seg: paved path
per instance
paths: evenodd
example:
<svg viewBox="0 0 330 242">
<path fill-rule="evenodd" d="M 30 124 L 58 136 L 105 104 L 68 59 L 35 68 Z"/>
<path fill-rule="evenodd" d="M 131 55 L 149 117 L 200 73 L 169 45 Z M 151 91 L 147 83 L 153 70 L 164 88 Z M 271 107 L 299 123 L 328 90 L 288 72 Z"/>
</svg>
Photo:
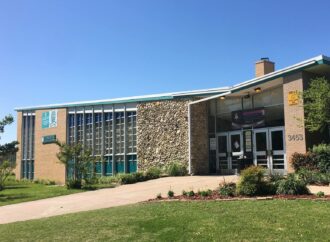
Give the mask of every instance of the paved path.
<svg viewBox="0 0 330 242">
<path fill-rule="evenodd" d="M 187 176 L 185 177 L 169 177 L 128 185 L 124 185 L 114 188 L 85 192 L 63 196 L 16 204 L 4 206 L 0 207 L 0 224 L 22 221 L 71 213 L 118 206 L 122 205 L 131 204 L 147 200 L 155 197 L 159 192 L 164 196 L 166 196 L 169 189 L 171 189 L 177 194 L 181 194 L 182 190 L 188 190 L 192 189 L 196 191 L 206 189 L 215 189 L 224 179 L 228 182 L 232 182 L 237 180 L 237 176 Z"/>
</svg>

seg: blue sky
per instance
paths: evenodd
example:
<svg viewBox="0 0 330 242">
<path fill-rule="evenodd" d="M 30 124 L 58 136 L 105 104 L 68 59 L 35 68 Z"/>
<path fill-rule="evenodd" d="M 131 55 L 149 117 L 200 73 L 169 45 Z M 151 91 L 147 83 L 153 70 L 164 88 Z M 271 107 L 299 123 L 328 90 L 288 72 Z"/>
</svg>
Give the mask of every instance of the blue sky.
<svg viewBox="0 0 330 242">
<path fill-rule="evenodd" d="M 267 57 L 276 62 L 276 69 L 281 68 L 320 54 L 330 55 L 330 44 L 329 18 L 330 0 L 320 1 L 269 1 L 173 0 L 99 0 L 95 1 L 71 0 L 20 0 L 0 1 L 0 118 L 9 113 L 15 114 L 14 107 L 86 100 L 101 99 L 166 92 L 198 89 L 227 86 L 252 78 L 254 74 L 254 62 L 261 57 Z M 6 128 L 0 143 L 8 142 L 16 138 L 16 123 Z"/>
</svg>

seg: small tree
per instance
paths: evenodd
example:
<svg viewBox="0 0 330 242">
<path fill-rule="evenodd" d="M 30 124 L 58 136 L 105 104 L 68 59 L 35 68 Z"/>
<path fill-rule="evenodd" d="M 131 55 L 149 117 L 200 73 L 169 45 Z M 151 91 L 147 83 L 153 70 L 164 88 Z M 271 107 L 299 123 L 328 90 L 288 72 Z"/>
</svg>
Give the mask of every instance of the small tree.
<svg viewBox="0 0 330 242">
<path fill-rule="evenodd" d="M 5 182 L 8 177 L 12 174 L 14 168 L 15 168 L 13 164 L 12 165 L 9 161 L 5 161 L 0 164 L 0 191 L 4 189 L 5 187 Z"/>
<path fill-rule="evenodd" d="M 15 154 L 18 150 L 17 146 L 18 142 L 17 141 L 13 141 L 13 142 L 2 145 L 0 145 L 0 191 L 4 189 L 5 187 L 5 182 L 7 178 L 11 175 L 15 167 L 15 163 L 13 158 L 15 157 Z M 0 121 L 0 134 L 4 132 L 4 127 L 9 124 L 13 123 L 14 120 L 12 115 L 7 115 L 1 120 Z M 10 161 L 7 160 L 9 159 Z"/>
<path fill-rule="evenodd" d="M 61 150 L 57 153 L 57 157 L 68 169 L 71 165 L 73 169 L 72 178 L 67 182 L 68 188 L 81 188 L 84 181 L 86 184 L 90 184 L 92 180 L 95 176 L 94 171 L 95 162 L 96 158 L 92 156 L 92 151 L 89 149 L 84 149 L 83 145 L 79 143 L 70 145 L 65 143 L 57 142 L 57 144 Z"/>
<path fill-rule="evenodd" d="M 312 132 L 319 131 L 323 131 L 330 126 L 330 84 L 329 80 L 325 79 L 325 77 L 320 77 L 312 80 L 308 89 L 303 92 L 304 103 L 305 117 L 305 125 L 308 130 Z"/>
</svg>

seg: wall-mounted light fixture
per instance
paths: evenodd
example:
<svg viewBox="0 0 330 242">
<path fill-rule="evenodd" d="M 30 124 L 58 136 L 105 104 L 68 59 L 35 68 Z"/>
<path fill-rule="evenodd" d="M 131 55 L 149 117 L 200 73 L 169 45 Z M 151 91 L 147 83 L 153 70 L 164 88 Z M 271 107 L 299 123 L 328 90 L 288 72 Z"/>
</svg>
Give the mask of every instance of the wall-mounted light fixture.
<svg viewBox="0 0 330 242">
<path fill-rule="evenodd" d="M 260 93 L 261 92 L 261 88 L 259 87 L 258 87 L 254 89 L 256 93 Z"/>
<path fill-rule="evenodd" d="M 221 100 L 225 100 L 226 98 L 226 96 L 221 96 L 220 98 Z"/>
</svg>

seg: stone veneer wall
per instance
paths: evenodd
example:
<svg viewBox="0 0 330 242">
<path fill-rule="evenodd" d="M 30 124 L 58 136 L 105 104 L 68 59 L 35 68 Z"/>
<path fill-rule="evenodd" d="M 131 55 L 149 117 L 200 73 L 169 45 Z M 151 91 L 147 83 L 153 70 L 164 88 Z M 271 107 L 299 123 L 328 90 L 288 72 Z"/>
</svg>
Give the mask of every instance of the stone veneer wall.
<svg viewBox="0 0 330 242">
<path fill-rule="evenodd" d="M 188 161 L 189 157 L 188 152 L 188 106 L 189 100 L 186 99 L 182 100 L 169 100 L 153 102 L 141 103 L 137 105 L 137 144 L 138 166 L 139 171 L 155 166 L 160 168 L 171 162 L 176 161 L 184 163 L 188 165 Z"/>
<path fill-rule="evenodd" d="M 209 174 L 209 144 L 208 139 L 209 141 L 208 134 L 208 102 L 202 102 L 191 105 L 190 115 L 191 127 L 190 137 L 191 147 L 191 166 L 192 174 Z"/>
</svg>

